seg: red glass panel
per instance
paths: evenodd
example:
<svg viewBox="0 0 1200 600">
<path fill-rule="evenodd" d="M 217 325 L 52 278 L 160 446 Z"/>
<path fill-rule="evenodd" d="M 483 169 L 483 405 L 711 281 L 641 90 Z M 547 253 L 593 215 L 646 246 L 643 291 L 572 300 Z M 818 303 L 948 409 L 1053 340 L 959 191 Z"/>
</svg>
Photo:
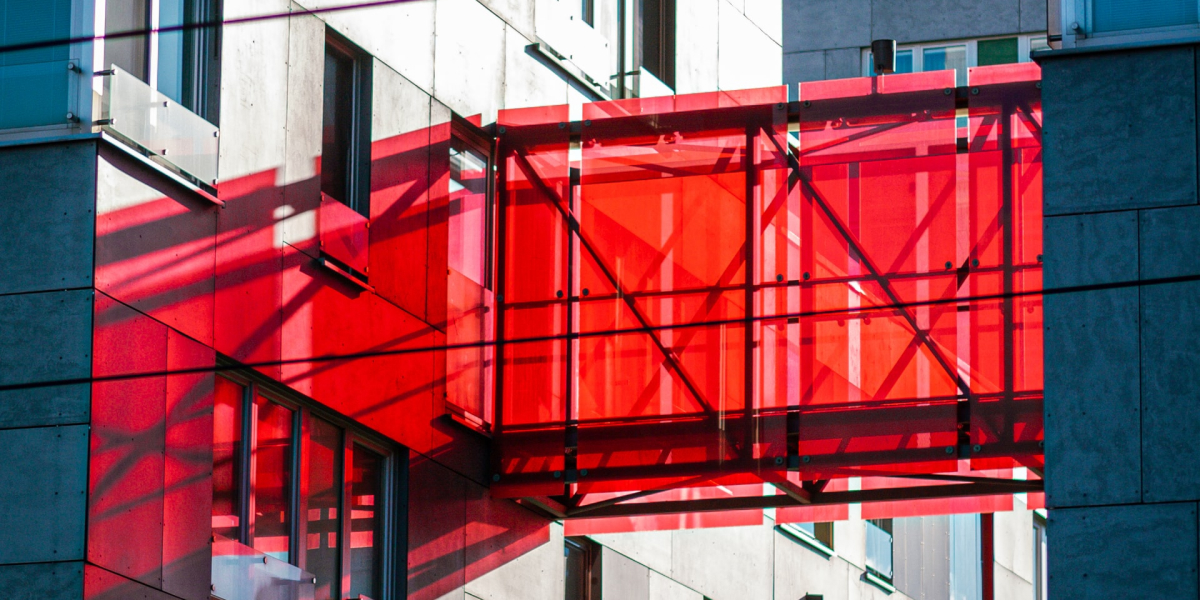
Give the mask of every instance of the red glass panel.
<svg viewBox="0 0 1200 600">
<path fill-rule="evenodd" d="M 381 589 L 380 548 L 383 517 L 380 513 L 383 506 L 382 484 L 384 457 L 355 444 L 353 448 L 351 477 L 349 482 L 350 496 L 348 511 L 350 519 L 349 562 L 349 596 L 354 597 L 379 598 Z"/>
<path fill-rule="evenodd" d="M 252 462 L 253 516 L 253 531 L 250 544 L 254 549 L 285 562 L 289 562 L 292 474 L 293 411 L 285 407 L 259 396 L 256 401 L 255 443 Z"/>
<path fill-rule="evenodd" d="M 233 539 L 240 539 L 241 511 L 240 493 L 242 478 L 241 468 L 243 447 L 242 431 L 244 386 L 219 376 L 216 380 L 214 403 L 212 528 L 214 533 Z"/>
<path fill-rule="evenodd" d="M 368 219 L 341 202 L 322 193 L 319 216 L 319 230 L 322 252 L 360 274 L 366 274 L 368 270 Z"/>
</svg>

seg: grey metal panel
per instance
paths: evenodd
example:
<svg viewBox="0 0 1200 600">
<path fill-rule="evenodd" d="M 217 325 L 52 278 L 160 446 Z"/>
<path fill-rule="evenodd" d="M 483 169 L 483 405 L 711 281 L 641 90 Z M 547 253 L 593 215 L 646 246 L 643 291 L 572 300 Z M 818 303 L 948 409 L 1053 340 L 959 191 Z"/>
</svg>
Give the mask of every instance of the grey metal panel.
<svg viewBox="0 0 1200 600">
<path fill-rule="evenodd" d="M 1059 57 L 1042 63 L 1045 130 L 1044 145 L 1045 215 L 1154 207 L 1197 203 L 1196 179 L 1197 173 L 1195 63 L 1192 47 L 1172 47 L 1147 50 Z"/>
<path fill-rule="evenodd" d="M 0 265 L 0 294 L 57 289 L 86 287 L 92 284 L 96 156 L 97 148 L 95 140 L 0 149 L 0 222 L 8 225 L 0 239 L 0 255 L 5 259 Z"/>
<path fill-rule="evenodd" d="M 88 428 L 82 424 L 74 426 L 0 430 L 0 507 L 0 529 L 9 543 L 0 544 L 0 564 L 39 562 L 83 559 L 87 476 Z"/>
<path fill-rule="evenodd" d="M 1164 278 L 1200 274 L 1200 259 L 1197 255 L 1195 245 L 1200 233 L 1200 206 L 1188 206 L 1142 211 L 1139 217 L 1140 227 L 1138 239 L 1141 279 Z"/>
<path fill-rule="evenodd" d="M 871 41 L 871 0 L 783 0 L 783 51 L 788 52 L 869 46 Z"/>
<path fill-rule="evenodd" d="M 1028 33 L 1045 33 L 1047 30 L 1047 6 L 1053 2 L 1054 9 L 1058 9 L 1058 2 L 1043 0 L 1020 0 L 1020 31 Z"/>
<path fill-rule="evenodd" d="M 1047 505 L 1051 508 L 1140 501 L 1140 423 L 1138 291 L 1135 287 L 1073 294 L 1045 296 L 1045 436 Z"/>
<path fill-rule="evenodd" d="M 3 589 L 6 600 L 80 600 L 83 596 L 83 562 L 61 562 L 39 563 L 0 566 L 0 589 Z"/>
<path fill-rule="evenodd" d="M 601 585 L 605 597 L 626 600 L 649 600 L 649 569 L 610 549 L 602 547 L 601 553 Z"/>
<path fill-rule="evenodd" d="M 1197 598 L 1197 540 L 1196 507 L 1194 503 L 1182 503 L 1051 510 L 1047 538 L 1049 546 L 1049 597 L 1058 600 L 1091 600 L 1099 598 Z"/>
<path fill-rule="evenodd" d="M 1047 217 L 1043 223 L 1045 286 L 1051 288 L 1133 281 L 1138 279 L 1138 214 L 1133 211 L 1123 212 Z"/>
<path fill-rule="evenodd" d="M 1020 25 L 1020 0 L 979 0 L 968 2 L 960 0 L 910 0 L 903 2 L 892 0 L 874 0 L 871 7 L 872 39 L 895 39 L 902 43 L 957 39 L 988 35 L 999 35 L 1018 32 Z"/>
<path fill-rule="evenodd" d="M 857 77 L 861 75 L 862 55 L 861 50 L 857 48 L 841 49 L 829 50 L 825 52 L 825 79 L 839 79 Z"/>
<path fill-rule="evenodd" d="M 1200 281 L 1168 285 L 1146 286 L 1141 289 L 1142 317 L 1142 375 L 1142 423 L 1143 499 L 1148 502 L 1200 499 L 1200 463 L 1193 459 L 1200 454 L 1200 437 L 1194 434 L 1200 427 L 1200 300 Z"/>
<path fill-rule="evenodd" d="M 949 518 L 945 516 L 897 519 L 893 521 L 894 541 L 894 582 L 897 589 L 915 600 L 949 600 L 949 555 L 950 533 Z"/>
<path fill-rule="evenodd" d="M 0 296 L 0 345 L 5 349 L 0 355 L 0 385 L 87 377 L 91 375 L 92 292 L 88 290 L 65 291 Z M 0 392 L 0 428 L 37 426 L 87 422 L 90 411 L 90 386 L 86 384 Z"/>
<path fill-rule="evenodd" d="M 783 55 L 783 83 L 789 86 L 789 92 L 791 99 L 797 99 L 797 84 L 801 82 L 825 80 L 825 52 L 819 51 L 790 53 Z"/>
</svg>

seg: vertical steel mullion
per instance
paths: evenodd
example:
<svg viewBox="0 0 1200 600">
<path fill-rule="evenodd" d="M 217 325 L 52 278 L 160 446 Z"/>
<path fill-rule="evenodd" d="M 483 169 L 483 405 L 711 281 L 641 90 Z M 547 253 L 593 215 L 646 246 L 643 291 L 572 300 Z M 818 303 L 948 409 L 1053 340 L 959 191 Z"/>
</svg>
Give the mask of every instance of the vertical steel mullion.
<svg viewBox="0 0 1200 600">
<path fill-rule="evenodd" d="M 507 202 L 506 177 L 507 163 L 504 159 L 506 149 L 502 137 L 498 136 L 494 148 L 496 160 L 502 166 L 496 170 L 495 183 L 496 194 L 495 199 L 496 210 L 495 243 L 495 322 L 494 329 L 495 343 L 493 347 L 493 414 L 489 458 L 492 481 L 497 481 L 502 471 L 501 453 L 504 430 L 504 404 L 503 385 L 505 348 L 504 344 L 505 328 L 505 298 L 506 272 L 505 268 L 506 252 Z"/>
<path fill-rule="evenodd" d="M 300 554 L 301 546 L 299 542 L 303 532 L 301 526 L 302 494 L 307 491 L 306 479 L 302 478 L 304 458 L 303 454 L 306 436 L 303 427 L 304 421 L 303 417 L 304 409 L 298 405 L 293 412 L 291 443 L 291 471 L 289 497 L 290 522 L 288 527 L 289 539 L 288 547 L 291 564 L 298 566 L 303 570 L 304 562 Z"/>
<path fill-rule="evenodd" d="M 253 488 L 256 478 L 254 456 L 256 432 L 256 417 L 257 413 L 255 384 L 249 383 L 243 388 L 242 427 L 243 442 L 239 459 L 242 466 L 239 489 L 239 543 L 250 546 L 253 535 L 253 522 L 251 517 L 254 513 L 254 499 Z"/>
<path fill-rule="evenodd" d="M 353 442 L 352 436 L 349 430 L 343 430 L 342 438 L 341 477 L 341 491 L 338 510 L 339 520 L 338 526 L 340 563 L 338 571 L 339 577 L 337 588 L 339 598 L 347 596 L 351 588 L 351 534 Z"/>
<path fill-rule="evenodd" d="M 1002 442 L 1007 442 L 1012 436 L 1011 410 L 1014 401 L 1015 381 L 1014 369 L 1015 365 L 1014 347 L 1015 337 L 1015 301 L 1013 296 L 1015 272 L 1014 265 L 1014 238 L 1015 194 L 1013 182 L 1014 152 L 1012 141 L 1012 122 L 1015 111 L 1012 101 L 1006 97 L 1002 102 L 1000 121 L 999 142 L 1001 153 L 1001 174 L 1002 192 L 1001 225 L 1003 233 L 1003 257 L 1004 373 L 1004 399 L 1007 410 L 1003 411 L 1004 422 L 1000 432 L 1003 437 Z"/>
<path fill-rule="evenodd" d="M 753 416 L 755 381 L 754 354 L 755 347 L 754 322 L 754 291 L 757 275 L 755 250 L 757 229 L 756 225 L 758 192 L 759 186 L 757 164 L 759 123 L 753 117 L 746 128 L 745 149 L 745 201 L 744 246 L 745 250 L 744 313 L 744 369 L 743 428 L 743 441 L 739 459 L 750 468 L 754 459 L 753 453 L 756 429 L 753 425 Z"/>
<path fill-rule="evenodd" d="M 578 429 L 574 407 L 575 388 L 574 383 L 575 354 L 574 350 L 577 345 L 574 303 L 577 297 L 575 264 L 576 256 L 575 248 L 579 234 L 571 225 L 571 216 L 576 214 L 576 187 L 580 184 L 581 178 L 580 167 L 573 166 L 570 156 L 571 149 L 578 145 L 581 151 L 581 134 L 573 133 L 568 137 L 568 181 L 565 212 L 563 216 L 563 227 L 566 233 L 566 278 L 564 299 L 566 303 L 566 342 L 564 398 L 564 473 L 577 473 Z M 564 496 L 571 496 L 571 487 L 574 477 L 564 477 Z"/>
</svg>

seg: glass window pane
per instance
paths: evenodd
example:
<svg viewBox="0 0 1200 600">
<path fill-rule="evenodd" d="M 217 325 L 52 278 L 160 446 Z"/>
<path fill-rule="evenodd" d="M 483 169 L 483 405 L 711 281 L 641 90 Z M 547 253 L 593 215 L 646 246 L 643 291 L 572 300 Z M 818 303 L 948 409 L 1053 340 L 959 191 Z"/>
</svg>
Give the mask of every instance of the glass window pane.
<svg viewBox="0 0 1200 600">
<path fill-rule="evenodd" d="M 308 442 L 308 487 L 305 554 L 306 558 L 306 570 L 316 576 L 315 600 L 328 600 L 338 598 L 340 555 L 340 503 L 343 489 L 341 483 L 342 436 L 341 429 L 320 419 L 310 419 Z"/>
<path fill-rule="evenodd" d="M 1093 9 L 1093 30 L 1099 32 L 1118 31 L 1191 24 L 1197 23 L 1197 0 L 1156 0 L 1149 2 L 1142 0 L 1094 0 Z"/>
<path fill-rule="evenodd" d="M 994 40 L 982 40 L 977 43 L 977 66 L 984 66 L 1015 63 L 1019 61 L 1018 50 L 1018 38 L 1010 38 Z"/>
<path fill-rule="evenodd" d="M 898 50 L 896 56 L 895 73 L 913 73 L 913 51 L 909 49 L 907 50 Z"/>
<path fill-rule="evenodd" d="M 321 170 L 321 191 L 332 198 L 344 203 L 349 203 L 347 186 L 349 166 L 349 154 L 352 129 L 353 85 L 353 60 L 327 43 L 325 57 L 323 99 L 323 124 Z"/>
<path fill-rule="evenodd" d="M 251 544 L 256 550 L 289 563 L 290 504 L 292 480 L 291 466 L 292 462 L 293 411 L 259 396 L 256 401 L 257 411 L 255 445 L 253 458 L 254 472 L 254 536 Z"/>
<path fill-rule="evenodd" d="M 589 584 L 588 566 L 590 561 L 587 550 L 583 545 L 573 540 L 567 539 L 564 545 L 565 579 L 565 600 L 587 600 Z"/>
<path fill-rule="evenodd" d="M 108 38 L 104 42 L 104 52 L 105 68 L 114 65 L 143 80 L 147 80 L 147 51 L 148 37 L 144 35 Z M 148 0 L 107 0 L 105 7 L 105 35 L 146 30 L 149 26 Z"/>
<path fill-rule="evenodd" d="M 1045 36 L 1031 38 L 1030 43 L 1030 47 L 1031 51 L 1047 50 L 1051 49 Z"/>
<path fill-rule="evenodd" d="M 967 85 L 966 45 L 961 45 L 942 47 L 926 48 L 923 53 L 923 71 L 934 71 L 951 69 L 956 71 L 956 85 L 961 86 Z"/>
<path fill-rule="evenodd" d="M 236 383 L 218 376 L 216 380 L 214 404 L 213 457 L 213 490 L 212 523 L 213 533 L 234 540 L 240 540 L 239 532 L 241 508 L 240 503 L 240 494 L 242 475 L 241 461 L 242 451 L 242 424 L 244 387 Z"/>
<path fill-rule="evenodd" d="M 184 100 L 184 65 L 185 32 L 181 30 L 158 33 L 157 90 L 180 104 L 190 104 Z M 159 29 L 182 26 L 185 22 L 185 0 L 159 0 Z"/>
<path fill-rule="evenodd" d="M 480 285 L 485 285 L 486 252 L 487 248 L 487 171 L 488 161 L 487 156 L 455 139 L 452 143 L 450 153 L 450 179 L 449 234 L 450 246 L 448 260 L 449 267 Z"/>
<path fill-rule="evenodd" d="M 350 484 L 350 597 L 364 596 L 375 599 L 380 598 L 380 563 L 381 553 L 376 544 L 381 538 L 382 514 L 382 479 L 383 457 L 355 444 L 352 455 L 352 468 Z"/>
</svg>

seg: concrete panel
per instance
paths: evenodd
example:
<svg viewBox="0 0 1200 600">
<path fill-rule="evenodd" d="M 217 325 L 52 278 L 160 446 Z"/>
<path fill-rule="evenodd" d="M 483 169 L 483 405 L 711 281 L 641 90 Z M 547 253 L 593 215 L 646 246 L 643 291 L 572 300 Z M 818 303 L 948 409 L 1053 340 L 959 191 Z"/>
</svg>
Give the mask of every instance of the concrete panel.
<svg viewBox="0 0 1200 600">
<path fill-rule="evenodd" d="M 774 598 L 802 598 L 807 594 L 823 595 L 826 600 L 843 600 L 847 598 L 849 582 L 856 570 L 838 556 L 830 558 L 779 532 L 774 532 Z M 835 546 L 839 543 L 835 535 Z"/>
<path fill-rule="evenodd" d="M 479 2 L 488 8 L 510 26 L 526 37 L 534 37 L 534 2 L 527 0 L 479 0 Z M 598 5 L 596 9 L 597 14 L 603 9 Z"/>
<path fill-rule="evenodd" d="M 83 562 L 53 562 L 0 566 L 0 588 L 5 590 L 5 597 L 9 600 L 80 600 L 83 595 Z"/>
<path fill-rule="evenodd" d="M 671 557 L 672 539 L 673 531 L 640 531 L 635 532 L 616 534 L 592 535 L 589 538 L 622 554 L 643 565 L 665 574 L 670 574 L 672 562 Z"/>
<path fill-rule="evenodd" d="M 1200 261 L 1195 252 L 1194 244 L 1200 232 L 1200 205 L 1141 211 L 1139 215 L 1139 232 L 1138 239 L 1140 276 L 1143 280 L 1194 275 L 1200 273 Z"/>
<path fill-rule="evenodd" d="M 894 583 L 897 589 L 916 600 L 950 600 L 950 522 L 947 516 L 929 517 L 895 519 L 893 523 L 894 539 Z"/>
<path fill-rule="evenodd" d="M 1049 547 L 1049 597 L 1059 600 L 1077 600 L 1103 598 L 1197 598 L 1197 540 L 1196 507 L 1195 503 L 1187 503 L 1050 510 L 1047 536 Z"/>
<path fill-rule="evenodd" d="M 506 31 L 505 44 L 505 54 L 503 108 L 515 108 L 565 104 L 567 100 L 567 82 L 529 55 L 526 49 L 531 42 L 518 31 L 510 26 Z"/>
<path fill-rule="evenodd" d="M 1138 280 L 1138 213 L 1130 211 L 1089 215 L 1079 215 L 1044 218 L 1043 225 L 1045 284 L 1048 288 L 1068 287 Z"/>
<path fill-rule="evenodd" d="M 778 85 L 782 64 L 781 47 L 733 6 L 723 0 L 718 5 L 719 22 L 718 27 L 718 88 L 724 90 L 738 90 Z"/>
<path fill-rule="evenodd" d="M 541 517 L 509 501 L 492 498 L 485 487 L 468 482 L 467 489 L 465 537 L 466 592 L 482 600 L 507 600 L 513 598 L 527 598 L 531 600 L 560 600 L 564 591 L 562 525 L 549 523 Z"/>
<path fill-rule="evenodd" d="M 863 520 L 855 518 L 851 520 L 834 522 L 834 530 L 835 548 L 841 558 L 860 570 L 865 569 L 866 544 L 866 526 Z"/>
<path fill-rule="evenodd" d="M 1142 319 L 1141 371 L 1142 391 L 1142 410 L 1141 449 L 1143 465 L 1143 499 L 1148 502 L 1200 499 L 1200 465 L 1183 457 L 1193 457 L 1200 453 L 1200 440 L 1192 434 L 1200 425 L 1200 334 L 1200 281 L 1141 287 Z"/>
<path fill-rule="evenodd" d="M 435 19 L 439 5 L 445 3 L 434 0 L 412 0 L 400 3 L 360 8 L 353 5 L 363 4 L 360 0 L 305 0 L 304 5 L 309 8 L 319 8 L 352 5 L 353 9 L 322 13 L 320 17 L 340 33 L 426 91 L 434 90 Z M 472 1 L 479 10 L 485 10 Z M 452 17 L 449 23 L 457 23 Z"/>
<path fill-rule="evenodd" d="M 323 114 L 323 97 L 326 27 L 325 22 L 315 16 L 304 14 L 297 9 L 297 14 L 289 19 L 285 158 L 281 180 L 284 207 L 280 212 L 289 215 L 280 222 L 282 241 L 315 258 L 320 254 L 315 215 L 319 209 L 321 198 L 321 185 L 318 161 L 322 154 L 323 120 L 317 116 Z"/>
<path fill-rule="evenodd" d="M 408 570 L 408 598 L 415 600 L 433 600 L 445 597 L 463 598 L 465 563 L 465 522 L 466 480 L 432 461 L 414 453 L 410 459 L 409 493 Z"/>
<path fill-rule="evenodd" d="M 704 92 L 716 90 L 718 86 L 718 44 L 713 42 L 719 38 L 719 0 L 688 0 L 687 3 L 676 3 L 677 22 L 676 33 L 676 92 L 680 94 Z"/>
<path fill-rule="evenodd" d="M 650 571 L 644 566 L 608 548 L 601 548 L 601 587 L 606 597 L 617 598 L 624 600 L 649 600 L 649 581 Z"/>
<path fill-rule="evenodd" d="M 1028 582 L 1033 581 L 1033 534 L 1032 511 L 1019 510 L 994 513 L 993 523 L 994 533 L 994 560 L 997 565 L 1009 571 L 1015 577 Z M 1016 597 L 997 594 L 996 598 Z"/>
<path fill-rule="evenodd" d="M 437 5 L 437 21 L 439 25 L 436 38 L 434 96 L 462 116 L 482 115 L 483 124 L 493 123 L 504 99 L 505 59 L 504 47 L 505 25 L 498 17 L 474 0 L 438 0 Z"/>
<path fill-rule="evenodd" d="M 1195 62 L 1191 46 L 1059 58 L 1042 63 L 1044 114 L 1046 124 L 1044 165 L 1045 215 L 1154 207 L 1196 203 L 1197 193 Z M 1154 160 L 1135 160 L 1153 155 Z"/>
<path fill-rule="evenodd" d="M 931 41 L 1013 33 L 1018 32 L 1020 25 L 1020 0 L 980 0 L 969 2 L 958 0 L 912 0 L 901 2 L 874 0 L 870 16 L 872 26 L 870 39 L 895 39 L 902 43 Z"/>
<path fill-rule="evenodd" d="M 0 529 L 12 543 L 0 544 L 0 564 L 25 563 L 83 559 L 87 476 L 88 434 L 86 425 L 77 426 L 0 430 L 0 507 Z"/>
<path fill-rule="evenodd" d="M 783 27 L 782 18 L 782 0 L 752 0 L 745 3 L 744 14 L 760 29 L 769 36 L 775 44 L 782 46 L 782 31 Z"/>
<path fill-rule="evenodd" d="M 801 82 L 818 81 L 825 79 L 825 52 L 821 51 L 790 53 L 783 55 L 783 82 L 789 86 L 789 98 L 793 100 L 797 99 L 797 84 Z"/>
<path fill-rule="evenodd" d="M 0 294 L 91 286 L 92 280 L 96 141 L 0 149 L 0 221 L 7 224 L 20 223 L 19 227 L 6 227 L 4 236 L 0 236 L 0 255 L 6 257 L 0 269 Z"/>
<path fill-rule="evenodd" d="M 853 47 L 868 47 L 871 42 L 872 0 L 783 0 L 783 48 L 785 52 L 792 52 Z"/>
<path fill-rule="evenodd" d="M 861 76 L 862 66 L 862 55 L 860 50 L 856 48 L 831 50 L 825 52 L 825 79 L 840 79 L 857 77 Z"/>
<path fill-rule="evenodd" d="M 773 541 L 773 529 L 763 526 L 674 531 L 672 542 L 672 561 L 671 578 L 711 598 L 766 599 L 772 595 Z"/>
<path fill-rule="evenodd" d="M 1029 581 L 1018 576 L 1007 568 L 996 564 L 994 571 L 994 598 L 1033 598 L 1033 584 Z"/>
<path fill-rule="evenodd" d="M 68 291 L 0 296 L 0 344 L 6 349 L 0 356 L 0 385 L 88 377 L 91 373 L 92 294 L 90 290 Z M 0 392 L 0 428 L 79 423 L 88 421 L 90 385 L 75 385 Z"/>
<path fill-rule="evenodd" d="M 1020 31 L 1024 33 L 1046 33 L 1047 29 L 1047 7 L 1049 3 L 1044 0 L 1020 0 Z M 1057 10 L 1057 3 L 1054 8 Z"/>
<path fill-rule="evenodd" d="M 1131 288 L 1045 296 L 1045 348 L 1046 500 L 1049 507 L 1135 502 L 1141 499 L 1140 423 L 1138 289 Z"/>
<path fill-rule="evenodd" d="M 705 600 L 703 595 L 682 585 L 655 571 L 649 571 L 649 591 L 648 600 Z"/>
<path fill-rule="evenodd" d="M 219 170 L 222 185 L 246 176 L 276 170 L 284 165 L 287 91 L 289 19 L 270 19 L 227 28 L 222 30 L 221 135 Z M 289 11 L 288 2 L 239 2 L 236 10 L 226 6 L 225 18 L 232 18 L 231 13 L 250 15 Z"/>
<path fill-rule="evenodd" d="M 154 588 L 126 578 L 90 564 L 86 564 L 84 575 L 84 600 L 175 600 L 175 597 Z"/>
</svg>

